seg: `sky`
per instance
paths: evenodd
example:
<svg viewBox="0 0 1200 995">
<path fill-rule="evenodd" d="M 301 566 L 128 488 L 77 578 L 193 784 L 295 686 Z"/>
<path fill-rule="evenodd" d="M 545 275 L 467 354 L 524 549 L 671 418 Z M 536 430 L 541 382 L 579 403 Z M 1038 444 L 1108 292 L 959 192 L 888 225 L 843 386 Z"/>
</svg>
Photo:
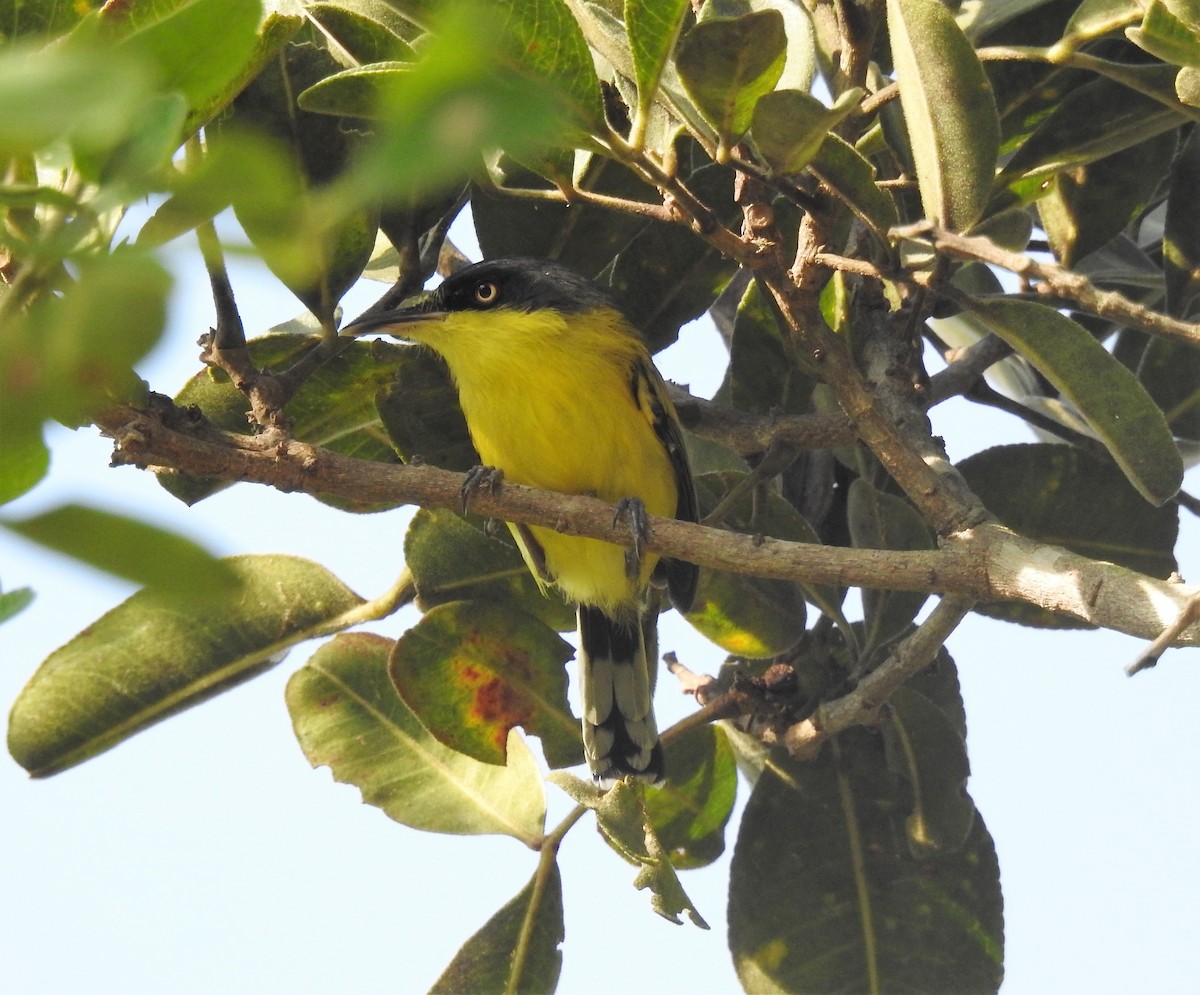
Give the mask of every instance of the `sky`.
<svg viewBox="0 0 1200 995">
<path fill-rule="evenodd" d="M 5 990 L 27 995 L 237 993 L 419 992 L 427 990 L 467 938 L 526 884 L 537 856 L 508 837 L 441 837 L 401 827 L 305 760 L 293 736 L 283 698 L 283 685 L 316 645 L 304 644 L 268 674 L 144 732 L 86 764 L 44 781 L 31 781 L 6 753 L 0 759 L 0 949 Z M 1122 669 L 1142 648 L 1142 641 L 1110 633 L 1038 631 L 971 616 L 950 638 L 967 708 L 972 794 L 996 842 L 1006 900 L 1006 995 L 1195 991 L 1191 942 L 1200 869 L 1192 838 L 1200 820 L 1193 780 L 1200 757 L 1194 714 L 1200 688 L 1197 650 L 1171 650 L 1154 670 L 1130 679 Z M 132 514 L 178 530 L 219 553 L 288 552 L 323 563 L 365 598 L 385 590 L 398 572 L 409 509 L 368 516 L 346 516 L 303 496 L 240 484 L 188 510 L 142 471 L 109 468 L 110 445 L 94 431 L 53 429 L 51 476 L 6 511 L 22 516 L 73 499 Z M 727 854 L 713 868 L 682 874 L 683 884 L 712 931 L 666 923 L 632 885 L 634 873 L 599 840 L 590 815 L 568 835 L 560 855 L 567 928 L 559 992 L 582 995 L 604 990 L 707 993 L 739 991 L 725 942 L 725 886 L 744 790 L 729 828 Z M 130 586 L 0 531 L 0 582 L 37 589 L 35 604 L 0 629 L 0 700 L 7 710 L 42 658 L 133 592 Z M 171 394 L 198 368 L 196 339 L 213 320 L 206 284 L 184 273 L 182 253 L 169 333 L 140 370 L 155 388 Z M 934 426 L 957 461 L 989 443 L 1033 440 L 1010 419 L 955 400 L 934 411 Z M 666 376 L 710 395 L 720 379 L 725 351 L 714 331 L 697 322 L 657 361 Z M 298 314 L 300 306 L 260 271 L 242 262 L 232 272 L 247 328 L 263 330 Z M 715 672 L 723 655 L 671 615 L 659 641 L 698 672 Z M 1198 577 L 1198 523 L 1185 513 L 1178 553 L 1184 578 Z M 662 727 L 687 713 L 691 703 L 662 679 L 656 699 Z M 408 610 L 368 629 L 395 637 L 416 618 Z M 346 311 L 359 311 L 383 288 L 369 285 L 353 291 Z M 564 796 L 548 786 L 551 826 L 571 808 Z M 1200 474 L 1193 470 L 1186 485 L 1200 490 Z"/>
</svg>

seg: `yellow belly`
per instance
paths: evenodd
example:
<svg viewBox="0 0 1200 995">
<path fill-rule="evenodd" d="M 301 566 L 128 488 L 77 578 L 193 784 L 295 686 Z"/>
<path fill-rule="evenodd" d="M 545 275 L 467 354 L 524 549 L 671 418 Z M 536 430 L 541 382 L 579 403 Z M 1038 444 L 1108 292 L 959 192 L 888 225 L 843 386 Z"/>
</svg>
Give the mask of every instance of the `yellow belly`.
<svg viewBox="0 0 1200 995">
<path fill-rule="evenodd" d="M 629 381 L 632 363 L 616 363 L 611 356 L 591 358 L 575 354 L 565 357 L 546 356 L 535 379 L 515 389 L 512 379 L 527 371 L 495 369 L 491 376 L 460 384 L 460 396 L 472 437 L 484 464 L 498 467 L 509 481 L 566 493 L 589 494 L 612 503 L 639 497 L 651 515 L 674 515 L 678 495 L 671 461 L 647 414 L 639 407 Z M 629 579 L 625 566 L 625 548 L 595 540 L 563 535 L 547 528 L 530 528 L 544 553 L 546 566 L 556 585 L 571 599 L 610 610 L 637 603 L 658 557 L 646 555 L 638 579 Z M 536 573 L 532 556 L 523 549 L 527 562 Z M 569 371 L 556 359 L 571 363 Z M 536 392 L 536 402 L 526 394 Z"/>
</svg>

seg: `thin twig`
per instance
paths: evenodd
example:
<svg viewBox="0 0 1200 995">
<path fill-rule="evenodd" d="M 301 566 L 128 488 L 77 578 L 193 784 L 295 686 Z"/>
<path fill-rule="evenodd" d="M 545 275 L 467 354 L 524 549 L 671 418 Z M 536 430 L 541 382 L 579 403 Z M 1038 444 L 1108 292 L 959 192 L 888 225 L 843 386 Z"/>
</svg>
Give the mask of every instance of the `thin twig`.
<svg viewBox="0 0 1200 995">
<path fill-rule="evenodd" d="M 1189 599 L 1174 621 L 1130 664 L 1126 668 L 1127 675 L 1132 676 L 1144 670 L 1155 666 L 1161 656 L 1180 636 L 1187 628 L 1200 619 L 1200 593 Z"/>
</svg>

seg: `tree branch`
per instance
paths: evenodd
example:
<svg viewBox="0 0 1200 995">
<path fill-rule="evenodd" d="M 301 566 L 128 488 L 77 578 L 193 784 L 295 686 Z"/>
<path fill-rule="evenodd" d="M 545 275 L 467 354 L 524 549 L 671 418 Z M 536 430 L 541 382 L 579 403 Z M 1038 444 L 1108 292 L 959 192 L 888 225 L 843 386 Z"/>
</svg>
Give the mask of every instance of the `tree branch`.
<svg viewBox="0 0 1200 995">
<path fill-rule="evenodd" d="M 846 586 L 956 594 L 978 600 L 1016 600 L 1065 613 L 1089 623 L 1151 639 L 1177 619 L 1191 597 L 1200 595 L 1200 586 L 1156 579 L 1023 537 L 991 522 L 959 532 L 936 550 L 901 551 L 832 547 L 729 532 L 652 516 L 645 549 L 709 567 L 770 578 Z M 224 480 L 256 482 L 289 492 L 348 496 L 371 504 L 408 504 L 459 509 L 463 475 L 424 465 L 397 466 L 347 457 L 271 432 L 252 437 L 219 432 L 193 412 L 179 409 L 167 398 L 154 394 L 147 410 L 119 407 L 102 414 L 97 423 L 115 442 L 113 465 L 134 465 L 160 472 L 178 472 Z M 479 514 L 552 528 L 567 535 L 589 536 L 623 546 L 628 540 L 627 527 L 614 521 L 614 507 L 590 496 L 557 494 L 506 482 L 496 493 L 476 492 L 471 508 Z M 1179 632 L 1175 645 L 1200 645 L 1199 621 Z"/>
</svg>

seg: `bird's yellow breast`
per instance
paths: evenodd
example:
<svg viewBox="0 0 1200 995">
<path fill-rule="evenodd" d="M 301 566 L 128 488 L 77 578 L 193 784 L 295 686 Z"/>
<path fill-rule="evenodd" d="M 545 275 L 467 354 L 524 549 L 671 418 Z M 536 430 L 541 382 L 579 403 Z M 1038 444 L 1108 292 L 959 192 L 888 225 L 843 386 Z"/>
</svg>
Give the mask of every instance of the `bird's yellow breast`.
<svg viewBox="0 0 1200 995">
<path fill-rule="evenodd" d="M 546 310 L 522 312 L 500 309 L 487 312 L 459 312 L 420 330 L 420 340 L 443 355 L 454 377 L 471 436 L 484 464 L 498 467 L 510 481 L 567 493 L 591 494 L 612 503 L 631 497 L 639 497 L 652 515 L 674 515 L 678 496 L 670 455 L 656 432 L 637 380 L 645 349 L 617 312 L 604 308 L 576 315 Z M 571 599 L 613 610 L 635 603 L 657 558 L 648 556 L 636 582 L 626 576 L 623 548 L 594 540 L 567 536 L 535 526 L 531 530 L 544 551 L 546 566 L 558 585 Z"/>
</svg>

